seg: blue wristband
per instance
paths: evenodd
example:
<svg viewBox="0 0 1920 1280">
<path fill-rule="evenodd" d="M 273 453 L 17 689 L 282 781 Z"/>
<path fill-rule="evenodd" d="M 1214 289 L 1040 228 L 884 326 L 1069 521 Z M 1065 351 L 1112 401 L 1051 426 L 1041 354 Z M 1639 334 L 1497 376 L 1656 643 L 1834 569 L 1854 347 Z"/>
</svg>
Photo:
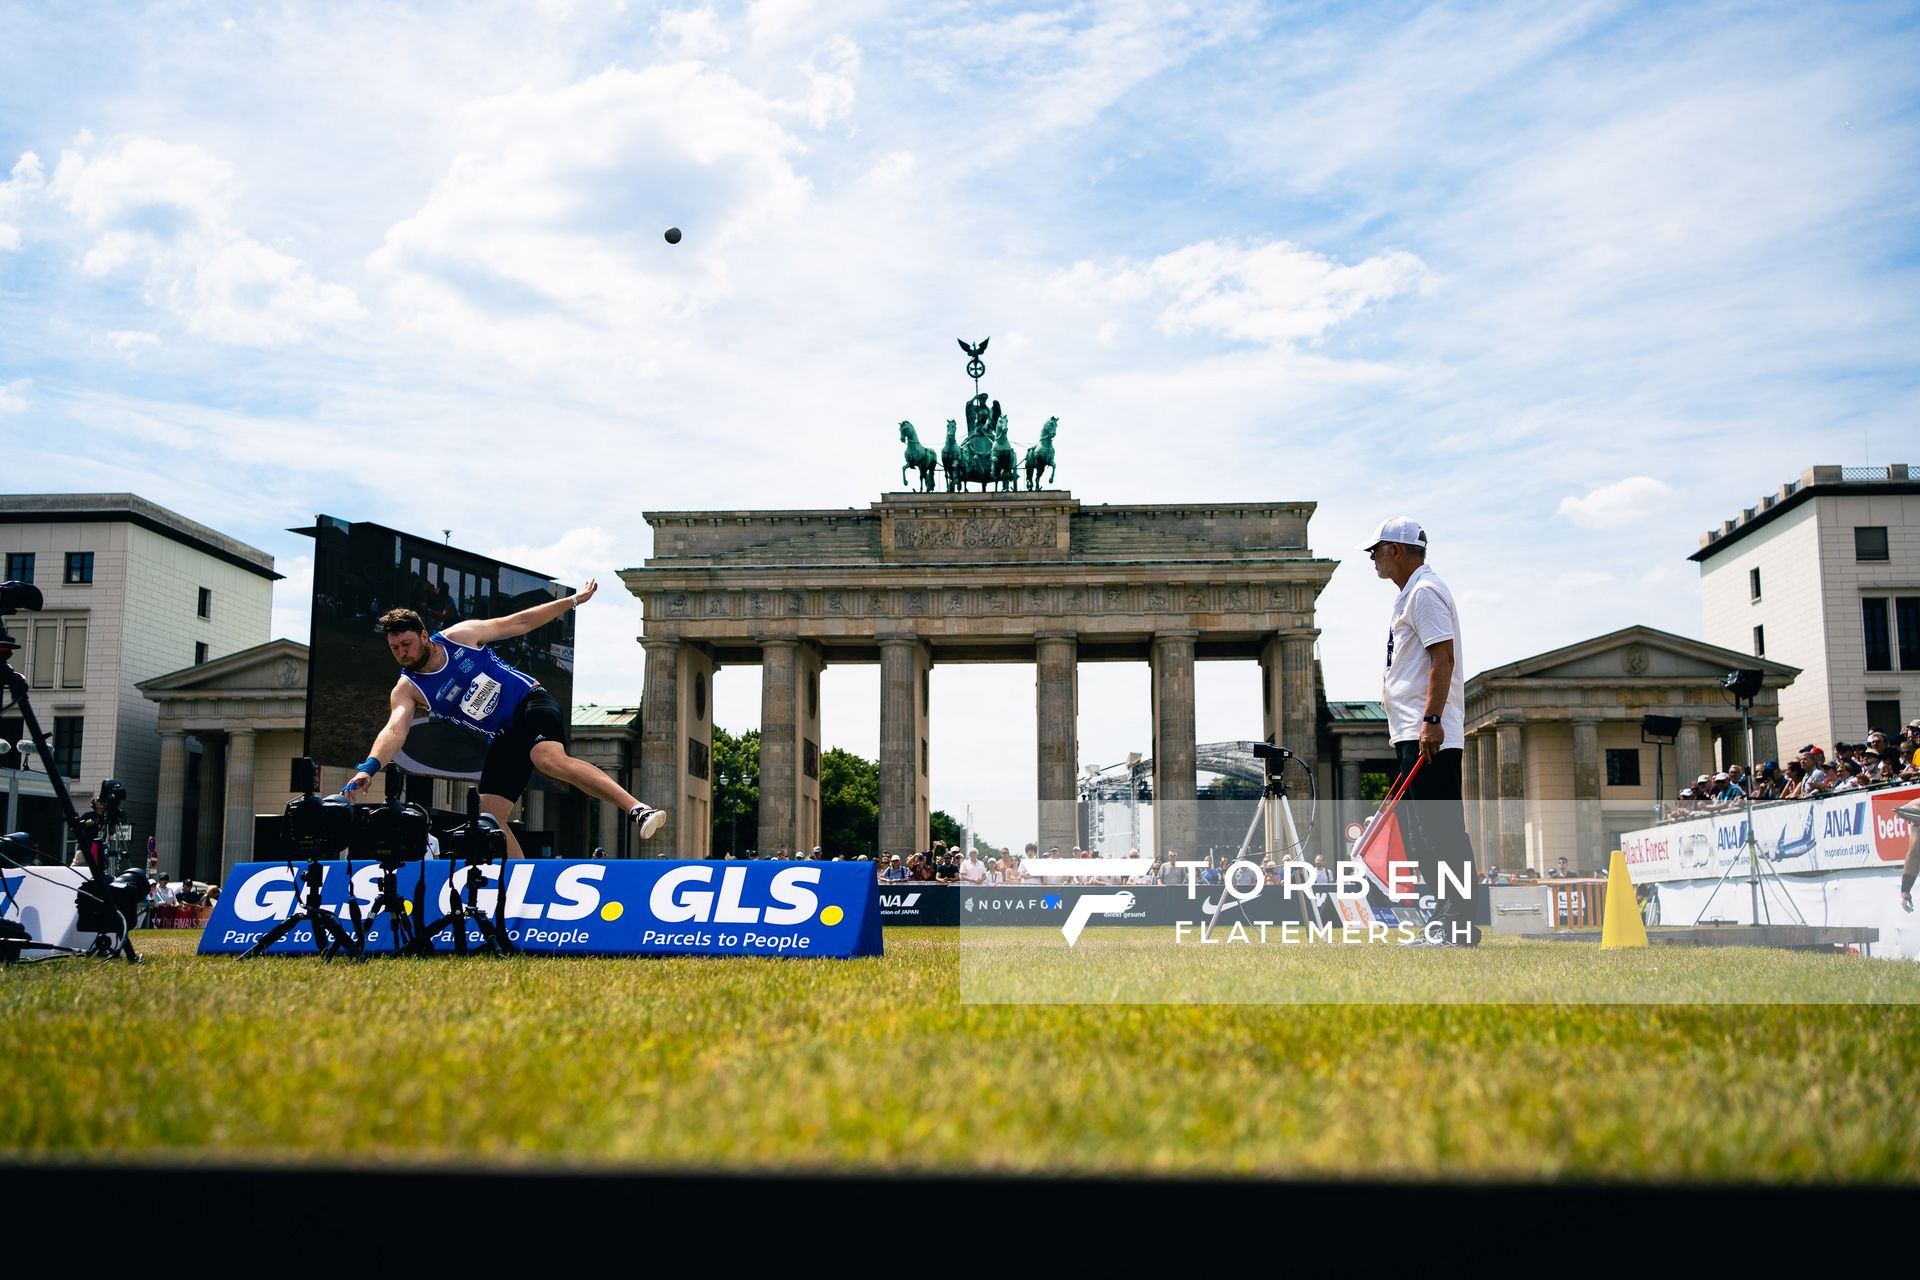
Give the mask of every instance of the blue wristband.
<svg viewBox="0 0 1920 1280">
<path fill-rule="evenodd" d="M 356 772 L 362 772 L 372 775 L 379 774 L 383 767 L 376 757 L 370 756 L 356 767 Z"/>
</svg>

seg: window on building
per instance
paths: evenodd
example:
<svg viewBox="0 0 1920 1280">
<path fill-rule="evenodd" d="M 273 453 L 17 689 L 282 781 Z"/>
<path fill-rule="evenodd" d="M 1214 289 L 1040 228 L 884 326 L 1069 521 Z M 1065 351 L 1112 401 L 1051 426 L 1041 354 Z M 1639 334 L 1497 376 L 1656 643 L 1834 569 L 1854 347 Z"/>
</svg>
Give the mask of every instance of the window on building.
<svg viewBox="0 0 1920 1280">
<path fill-rule="evenodd" d="M 89 584 L 93 582 L 94 560 L 94 552 L 68 552 L 65 557 L 64 584 L 70 585 Z"/>
<path fill-rule="evenodd" d="M 1749 570 L 1750 588 L 1750 600 L 1757 601 L 1762 598 L 1761 577 L 1761 571 L 1759 567 L 1754 567 Z"/>
<path fill-rule="evenodd" d="M 817 780 L 819 777 L 819 749 L 817 743 L 806 738 L 803 742 L 803 770 L 807 778 Z"/>
<path fill-rule="evenodd" d="M 1607 786 L 1640 786 L 1640 752 L 1637 748 L 1607 749 L 1606 758 Z"/>
<path fill-rule="evenodd" d="M 209 654 L 209 645 L 205 642 L 196 642 L 194 649 L 194 665 L 201 665 L 207 662 Z"/>
<path fill-rule="evenodd" d="M 1756 625 L 1753 629 L 1753 652 L 1755 656 L 1765 657 L 1765 649 L 1764 626 Z"/>
<path fill-rule="evenodd" d="M 710 772 L 710 747 L 697 739 L 689 737 L 688 742 L 688 772 L 693 778 L 708 779 Z"/>
<path fill-rule="evenodd" d="M 34 578 L 35 553 L 15 552 L 6 553 L 4 580 L 32 583 Z"/>
<path fill-rule="evenodd" d="M 1920 670 L 1920 597 L 1902 597 L 1895 600 L 1896 627 L 1900 668 L 1906 671 Z"/>
<path fill-rule="evenodd" d="M 203 619 L 209 619 L 211 607 L 211 592 L 209 588 L 202 587 L 198 589 L 197 616 Z"/>
<path fill-rule="evenodd" d="M 83 688 L 85 683 L 87 624 L 83 622 L 67 622 L 64 627 L 61 667 L 61 687 L 69 689 Z"/>
<path fill-rule="evenodd" d="M 31 683 L 34 688 L 51 688 L 55 685 L 58 653 L 58 624 L 54 622 L 38 622 L 33 627 L 33 648 L 31 658 Z"/>
<path fill-rule="evenodd" d="M 1886 527 L 1863 526 L 1854 528 L 1856 561 L 1889 561 L 1889 552 L 1888 531 Z"/>
<path fill-rule="evenodd" d="M 80 778 L 84 718 L 76 716 L 56 716 L 53 721 L 52 744 L 56 766 L 64 778 L 74 779 Z"/>
<path fill-rule="evenodd" d="M 1871 597 L 1862 599 L 1862 615 L 1866 671 L 1892 671 L 1891 651 L 1888 629 L 1888 600 L 1883 597 Z"/>
<path fill-rule="evenodd" d="M 1869 700 L 1865 703 L 1868 732 L 1877 730 L 1892 739 L 1897 739 L 1902 730 L 1901 705 L 1897 699 L 1887 700 Z"/>
</svg>

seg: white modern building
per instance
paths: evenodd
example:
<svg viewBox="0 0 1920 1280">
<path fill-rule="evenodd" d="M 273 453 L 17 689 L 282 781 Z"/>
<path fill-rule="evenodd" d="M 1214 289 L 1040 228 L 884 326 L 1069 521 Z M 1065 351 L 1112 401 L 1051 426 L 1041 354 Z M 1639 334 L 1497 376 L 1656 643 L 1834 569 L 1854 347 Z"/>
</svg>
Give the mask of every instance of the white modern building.
<svg viewBox="0 0 1920 1280">
<path fill-rule="evenodd" d="M 1889 732 L 1920 714 L 1920 483 L 1903 464 L 1866 468 L 1815 466 L 1704 536 L 1691 558 L 1701 566 L 1704 635 L 1708 643 L 1798 667 L 1800 676 L 1780 691 L 1779 746 L 1789 754 L 1808 742 L 1830 750 L 1836 741 L 1859 742 L 1871 728 Z"/>
<path fill-rule="evenodd" d="M 59 768 L 83 806 L 104 778 L 117 778 L 127 787 L 135 850 L 155 831 L 161 752 L 156 705 L 135 687 L 143 680 L 262 644 L 269 638 L 274 561 L 270 555 L 132 494 L 0 495 L 0 566 L 6 579 L 33 582 L 45 594 L 44 610 L 8 617 L 8 630 L 24 644 L 13 665 L 29 678 L 33 707 L 53 742 Z M 26 829 L 47 852 L 61 848 L 63 834 L 43 770 L 36 759 L 17 772 L 0 769 L 0 780 L 15 796 L 9 829 Z M 17 708 L 0 710 L 0 737 L 12 743 L 25 736 Z"/>
</svg>

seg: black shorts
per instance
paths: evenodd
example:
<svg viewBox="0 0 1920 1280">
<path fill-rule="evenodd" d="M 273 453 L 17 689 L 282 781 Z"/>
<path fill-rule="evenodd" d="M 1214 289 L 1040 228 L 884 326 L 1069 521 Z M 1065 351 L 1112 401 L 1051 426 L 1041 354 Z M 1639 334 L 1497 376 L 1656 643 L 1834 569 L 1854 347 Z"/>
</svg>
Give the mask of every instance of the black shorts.
<svg viewBox="0 0 1920 1280">
<path fill-rule="evenodd" d="M 535 687 L 521 702 L 509 727 L 493 738 L 484 761 L 479 785 L 481 793 L 501 796 L 510 801 L 517 801 L 524 792 L 533 770 L 530 752 L 540 741 L 556 741 L 565 749 L 569 742 L 566 718 L 555 698 L 543 687 Z"/>
</svg>

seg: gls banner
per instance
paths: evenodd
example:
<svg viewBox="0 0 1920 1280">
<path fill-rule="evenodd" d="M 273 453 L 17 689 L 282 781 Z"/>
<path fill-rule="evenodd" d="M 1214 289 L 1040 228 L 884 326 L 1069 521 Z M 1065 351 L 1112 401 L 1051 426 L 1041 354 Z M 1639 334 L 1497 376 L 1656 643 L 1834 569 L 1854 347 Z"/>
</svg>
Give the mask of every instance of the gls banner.
<svg viewBox="0 0 1920 1280">
<path fill-rule="evenodd" d="M 816 862 L 608 861 L 518 860 L 508 863 L 503 923 L 513 944 L 527 952 L 580 955 L 657 955 L 684 954 L 852 957 L 882 955 L 881 919 L 873 873 L 866 864 Z M 254 862 L 235 866 L 201 938 L 200 954 L 239 954 L 296 909 L 301 864 Z M 326 862 L 321 902 L 349 924 L 348 894 L 359 901 L 363 918 L 378 893 L 378 865 L 354 864 Z M 397 874 L 416 921 L 420 921 L 419 896 L 432 903 L 427 924 L 445 917 L 451 905 L 450 862 L 437 860 L 406 864 Z M 314 954 L 311 928 L 302 924 L 270 948 L 271 954 Z M 491 916 L 497 902 L 500 867 L 491 864 L 477 904 Z M 375 954 L 391 947 L 384 915 L 367 942 Z M 451 947 L 450 926 L 435 936 L 436 950 Z"/>
</svg>

